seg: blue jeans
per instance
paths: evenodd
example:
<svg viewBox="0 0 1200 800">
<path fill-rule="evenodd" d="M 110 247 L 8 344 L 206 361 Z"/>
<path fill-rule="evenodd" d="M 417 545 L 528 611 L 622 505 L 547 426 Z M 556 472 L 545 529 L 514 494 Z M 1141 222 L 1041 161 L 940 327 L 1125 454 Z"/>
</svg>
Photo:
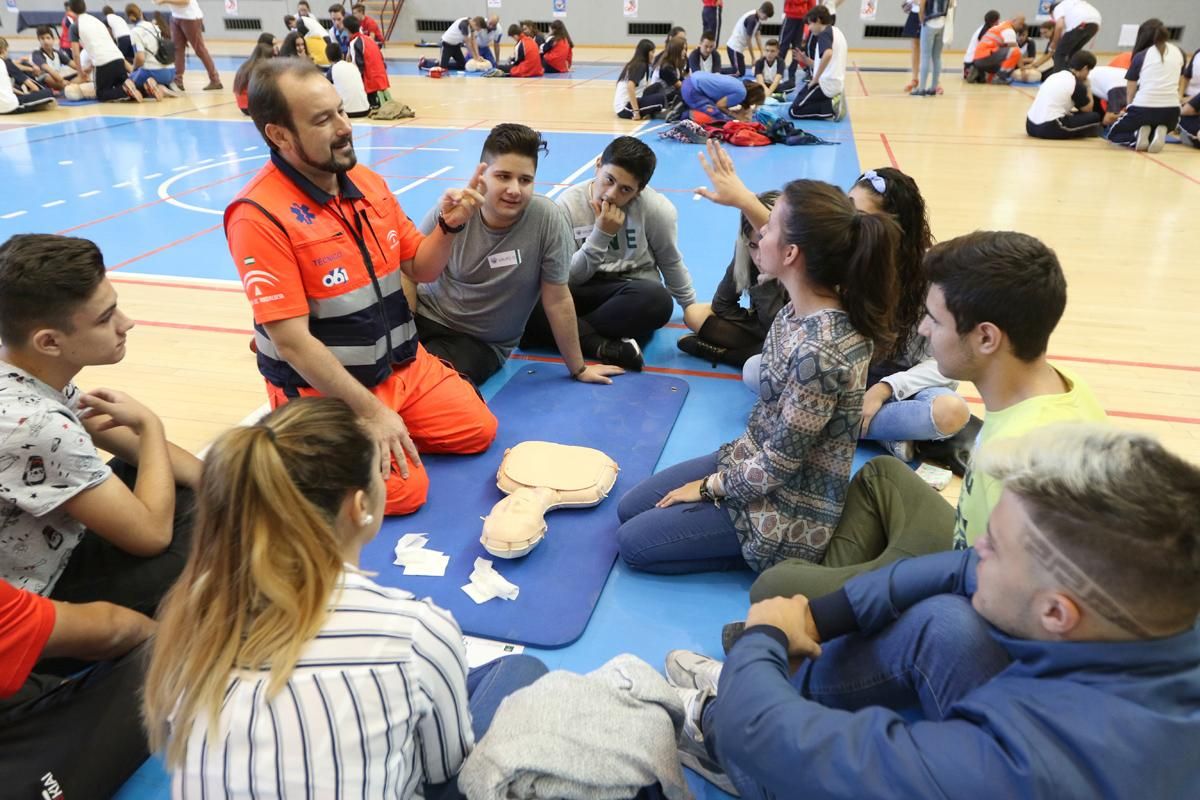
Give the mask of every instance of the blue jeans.
<svg viewBox="0 0 1200 800">
<path fill-rule="evenodd" d="M 491 46 L 484 46 L 479 48 L 479 53 L 480 57 L 486 60 L 495 68 L 498 62 L 490 47 Z"/>
<path fill-rule="evenodd" d="M 619 503 L 618 516 L 622 524 L 617 532 L 619 552 L 623 560 L 633 569 L 661 574 L 673 574 L 740 569 L 748 567 L 741 553 L 740 539 L 727 510 L 706 502 L 676 504 L 667 508 L 656 508 L 655 504 L 670 491 L 717 471 L 716 453 L 673 465 L 649 477 L 628 492 Z"/>
<path fill-rule="evenodd" d="M 933 419 L 933 403 L 936 398 L 945 395 L 955 395 L 954 391 L 945 387 L 935 387 L 922 390 L 904 400 L 891 399 L 884 403 L 872 420 L 870 426 L 862 438 L 874 441 L 936 441 L 944 439 L 958 431 L 947 433 L 938 430 Z"/>
<path fill-rule="evenodd" d="M 974 610 L 967 598 L 955 595 L 937 595 L 912 606 L 887 628 L 873 635 L 853 634 L 824 643 L 821 657 L 815 660 L 806 660 L 790 680 L 799 695 L 828 708 L 855 711 L 878 705 L 899 712 L 919 707 L 925 719 L 938 722 L 946 717 L 949 708 L 1008 666 L 1009 656 L 990 634 L 991 628 Z M 762 794 L 757 785 L 734 764 L 722 765 L 744 798 Z M 719 695 L 705 707 L 702 729 L 709 730 L 712 711 L 720 699 Z M 713 738 L 744 735 L 741 731 L 716 731 Z"/>
<path fill-rule="evenodd" d="M 468 706 L 471 715 L 473 732 L 476 742 L 483 737 L 490 725 L 502 701 L 512 693 L 533 683 L 549 671 L 537 657 L 521 654 L 499 658 L 469 671 L 467 676 Z M 426 786 L 425 796 L 431 800 L 456 800 L 466 797 L 458 790 L 456 779 L 443 784 Z"/>
<path fill-rule="evenodd" d="M 938 89 L 942 67 L 942 56 L 945 28 L 932 28 L 927 24 L 922 26 L 920 36 L 920 73 L 918 89 L 924 92 L 927 80 L 932 70 L 932 82 L 929 89 Z"/>
<path fill-rule="evenodd" d="M 150 69 L 142 67 L 135 70 L 130 77 L 138 89 L 142 90 L 148 78 L 153 78 L 159 84 L 168 87 L 175 77 L 175 69 L 172 67 L 157 69 Z"/>
</svg>

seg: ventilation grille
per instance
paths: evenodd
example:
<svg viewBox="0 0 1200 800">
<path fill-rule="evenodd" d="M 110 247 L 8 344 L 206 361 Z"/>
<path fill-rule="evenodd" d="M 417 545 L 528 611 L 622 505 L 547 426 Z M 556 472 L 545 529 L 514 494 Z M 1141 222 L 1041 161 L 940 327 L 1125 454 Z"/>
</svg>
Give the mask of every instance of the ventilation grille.
<svg viewBox="0 0 1200 800">
<path fill-rule="evenodd" d="M 548 21 L 532 21 L 531 24 L 535 30 L 541 33 L 549 33 L 551 23 Z"/>
<path fill-rule="evenodd" d="M 903 33 L 903 26 L 899 25 L 866 25 L 864 28 L 864 38 L 901 38 Z"/>
<path fill-rule="evenodd" d="M 768 37 L 778 37 L 782 31 L 782 25 L 773 23 L 764 23 L 760 25 L 759 31 L 764 40 Z"/>
<path fill-rule="evenodd" d="M 1182 41 L 1184 34 L 1185 26 L 1167 26 L 1170 41 Z"/>
<path fill-rule="evenodd" d="M 670 23 L 640 23 L 632 22 L 627 24 L 627 34 L 633 36 L 665 36 L 669 34 L 672 26 Z"/>
<path fill-rule="evenodd" d="M 239 30 L 246 31 L 262 31 L 262 22 L 260 18 L 230 17 L 225 17 L 223 21 L 225 30 L 230 31 L 235 31 Z"/>
<path fill-rule="evenodd" d="M 416 28 L 417 32 L 434 32 L 441 33 L 447 30 L 453 24 L 455 20 L 438 20 L 416 19 Z"/>
</svg>

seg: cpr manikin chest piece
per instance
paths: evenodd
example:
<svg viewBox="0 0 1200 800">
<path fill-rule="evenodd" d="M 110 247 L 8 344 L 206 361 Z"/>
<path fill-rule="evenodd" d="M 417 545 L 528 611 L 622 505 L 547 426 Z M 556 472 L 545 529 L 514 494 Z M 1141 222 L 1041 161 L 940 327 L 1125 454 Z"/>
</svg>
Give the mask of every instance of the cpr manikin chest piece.
<svg viewBox="0 0 1200 800">
<path fill-rule="evenodd" d="M 488 552 L 496 557 L 510 559 L 527 555 L 544 537 L 547 527 L 544 517 L 547 511 L 562 507 L 587 507 L 597 505 L 605 499 L 614 485 L 619 468 L 615 461 L 599 450 L 539 441 L 527 441 L 507 450 L 497 473 L 497 487 L 509 496 L 501 500 L 483 520 L 481 543 Z"/>
</svg>

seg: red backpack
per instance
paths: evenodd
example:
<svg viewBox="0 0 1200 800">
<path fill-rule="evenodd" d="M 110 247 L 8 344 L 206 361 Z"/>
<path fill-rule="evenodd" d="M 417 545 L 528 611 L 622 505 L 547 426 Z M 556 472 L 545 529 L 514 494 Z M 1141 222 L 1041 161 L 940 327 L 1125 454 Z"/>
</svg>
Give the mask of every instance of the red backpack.
<svg viewBox="0 0 1200 800">
<path fill-rule="evenodd" d="M 729 145 L 753 147 L 771 145 L 772 141 L 766 134 L 766 129 L 761 123 L 753 122 L 744 122 L 735 120 L 726 123 L 722 128 L 721 136 Z"/>
</svg>

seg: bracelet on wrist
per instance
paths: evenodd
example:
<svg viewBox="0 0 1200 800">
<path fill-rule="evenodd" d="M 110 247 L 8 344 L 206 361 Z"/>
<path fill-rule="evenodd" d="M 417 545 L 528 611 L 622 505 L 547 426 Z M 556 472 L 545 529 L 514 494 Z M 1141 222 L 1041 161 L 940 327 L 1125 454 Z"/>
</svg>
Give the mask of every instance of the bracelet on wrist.
<svg viewBox="0 0 1200 800">
<path fill-rule="evenodd" d="M 588 365 L 584 362 L 578 369 L 571 371 L 571 377 L 574 379 L 578 379 L 586 370 Z"/>
<path fill-rule="evenodd" d="M 466 226 L 465 222 L 457 226 L 451 227 L 445 220 L 440 212 L 437 217 L 437 223 L 440 229 L 447 235 L 454 235 L 464 230 Z"/>
</svg>

